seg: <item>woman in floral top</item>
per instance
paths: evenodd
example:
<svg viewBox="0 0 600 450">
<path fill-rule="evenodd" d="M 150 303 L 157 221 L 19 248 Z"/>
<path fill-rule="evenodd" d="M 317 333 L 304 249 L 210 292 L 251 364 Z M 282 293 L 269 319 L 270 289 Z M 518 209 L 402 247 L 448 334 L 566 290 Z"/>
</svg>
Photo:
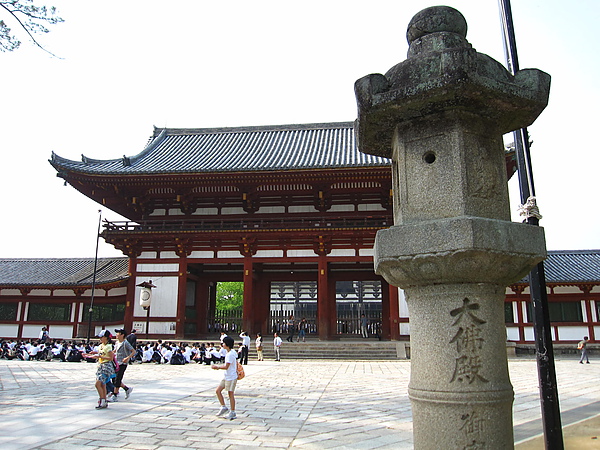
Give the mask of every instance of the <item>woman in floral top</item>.
<svg viewBox="0 0 600 450">
<path fill-rule="evenodd" d="M 98 363 L 95 386 L 98 392 L 99 400 L 96 409 L 103 409 L 108 407 L 108 404 L 106 400 L 107 392 L 106 383 L 116 376 L 113 362 L 114 358 L 114 355 L 112 343 L 110 339 L 111 335 L 108 330 L 102 330 L 99 335 L 101 343 L 97 352 L 95 351 L 90 353 L 84 354 L 84 357 L 97 359 Z"/>
</svg>

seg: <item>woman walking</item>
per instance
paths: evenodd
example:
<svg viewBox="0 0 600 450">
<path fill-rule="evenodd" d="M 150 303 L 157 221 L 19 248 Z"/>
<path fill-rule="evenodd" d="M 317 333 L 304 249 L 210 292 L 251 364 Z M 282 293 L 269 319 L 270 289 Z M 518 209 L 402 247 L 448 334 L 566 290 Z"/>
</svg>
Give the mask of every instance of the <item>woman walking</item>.
<svg viewBox="0 0 600 450">
<path fill-rule="evenodd" d="M 96 381 L 95 386 L 99 396 L 99 400 L 96 409 L 103 409 L 108 407 L 107 398 L 107 390 L 106 386 L 107 382 L 115 377 L 115 373 L 113 361 L 114 359 L 114 355 L 112 343 L 110 339 L 111 335 L 108 330 L 102 330 L 98 336 L 101 342 L 98 351 L 94 351 L 83 355 L 84 357 L 89 358 L 96 359 L 98 363 L 96 374 Z"/>
</svg>

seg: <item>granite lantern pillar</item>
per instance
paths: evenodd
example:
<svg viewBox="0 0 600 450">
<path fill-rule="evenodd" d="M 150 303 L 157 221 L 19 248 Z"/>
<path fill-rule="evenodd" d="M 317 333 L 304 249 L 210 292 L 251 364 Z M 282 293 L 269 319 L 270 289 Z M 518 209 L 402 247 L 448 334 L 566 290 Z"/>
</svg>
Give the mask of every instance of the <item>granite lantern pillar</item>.
<svg viewBox="0 0 600 450">
<path fill-rule="evenodd" d="M 441 6 L 426 9 L 416 14 L 408 25 L 409 57 L 384 74 L 371 74 L 359 80 L 354 84 L 359 111 L 355 127 L 359 149 L 364 152 L 392 158 L 395 226 L 378 232 L 375 245 L 375 270 L 391 284 L 405 289 L 411 326 L 411 376 L 409 391 L 413 413 L 414 445 L 417 449 L 462 448 L 484 448 L 497 449 L 513 447 L 512 414 L 513 392 L 508 373 L 503 303 L 506 286 L 518 280 L 546 256 L 543 228 L 510 222 L 510 214 L 502 135 L 531 124 L 547 105 L 550 76 L 536 69 L 521 70 L 514 77 L 498 62 L 472 48 L 466 39 L 467 23 L 459 11 Z"/>
</svg>

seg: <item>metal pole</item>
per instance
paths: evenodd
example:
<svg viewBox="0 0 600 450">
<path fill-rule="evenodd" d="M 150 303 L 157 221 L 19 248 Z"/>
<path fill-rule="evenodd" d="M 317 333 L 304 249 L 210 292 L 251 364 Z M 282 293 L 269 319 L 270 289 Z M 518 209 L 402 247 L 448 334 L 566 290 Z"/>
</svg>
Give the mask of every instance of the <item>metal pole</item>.
<svg viewBox="0 0 600 450">
<path fill-rule="evenodd" d="M 543 263 L 539 263 L 529 274 L 530 296 L 533 308 L 533 320 L 541 404 L 541 408 L 545 443 L 545 448 L 551 450 L 562 450 L 564 447 L 552 341 L 544 267 Z M 522 205 L 526 203 L 528 198 L 535 195 L 528 134 L 526 128 L 513 132 L 517 161 L 519 185 Z M 499 0 L 500 11 L 503 28 L 503 38 L 505 54 L 509 71 L 514 75 L 519 69 L 515 35 L 510 0 Z M 539 219 L 535 217 L 528 217 L 525 222 L 534 226 L 539 226 Z"/>
<path fill-rule="evenodd" d="M 102 215 L 101 210 L 98 210 L 99 215 L 97 232 L 96 237 L 96 246 L 94 264 L 94 268 L 92 282 L 91 294 L 91 298 L 89 310 L 87 339 L 87 343 L 90 344 L 91 335 L 92 319 L 94 298 L 95 296 L 96 277 L 98 258 L 98 253 L 99 243 L 101 224 Z"/>
</svg>

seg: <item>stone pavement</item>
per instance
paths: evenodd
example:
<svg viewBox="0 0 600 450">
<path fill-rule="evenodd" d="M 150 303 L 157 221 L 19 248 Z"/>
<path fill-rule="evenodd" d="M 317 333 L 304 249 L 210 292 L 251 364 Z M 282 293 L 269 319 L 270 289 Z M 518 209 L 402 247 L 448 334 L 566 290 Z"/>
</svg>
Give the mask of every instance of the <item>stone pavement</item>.
<svg viewBox="0 0 600 450">
<path fill-rule="evenodd" d="M 407 390 L 410 368 L 410 361 L 315 361 L 251 362 L 246 368 L 247 377 L 239 382 L 236 396 L 238 419 L 231 421 L 215 416 L 218 406 L 213 392 L 224 372 L 197 365 L 176 366 L 137 364 L 128 368 L 124 381 L 135 388 L 131 398 L 110 405 L 107 410 L 94 410 L 97 398 L 93 385 L 95 365 L 86 363 L 30 362 L 0 360 L 0 449 L 34 449 L 52 450 L 121 448 L 173 450 L 186 448 L 227 449 L 256 447 L 314 449 L 412 449 L 412 422 Z M 575 359 L 562 359 L 556 364 L 564 426 L 600 415 L 600 362 L 580 366 Z M 515 391 L 514 420 L 516 442 L 522 445 L 542 432 L 541 426 L 536 363 L 529 359 L 514 359 L 509 361 L 511 377 Z"/>
</svg>

